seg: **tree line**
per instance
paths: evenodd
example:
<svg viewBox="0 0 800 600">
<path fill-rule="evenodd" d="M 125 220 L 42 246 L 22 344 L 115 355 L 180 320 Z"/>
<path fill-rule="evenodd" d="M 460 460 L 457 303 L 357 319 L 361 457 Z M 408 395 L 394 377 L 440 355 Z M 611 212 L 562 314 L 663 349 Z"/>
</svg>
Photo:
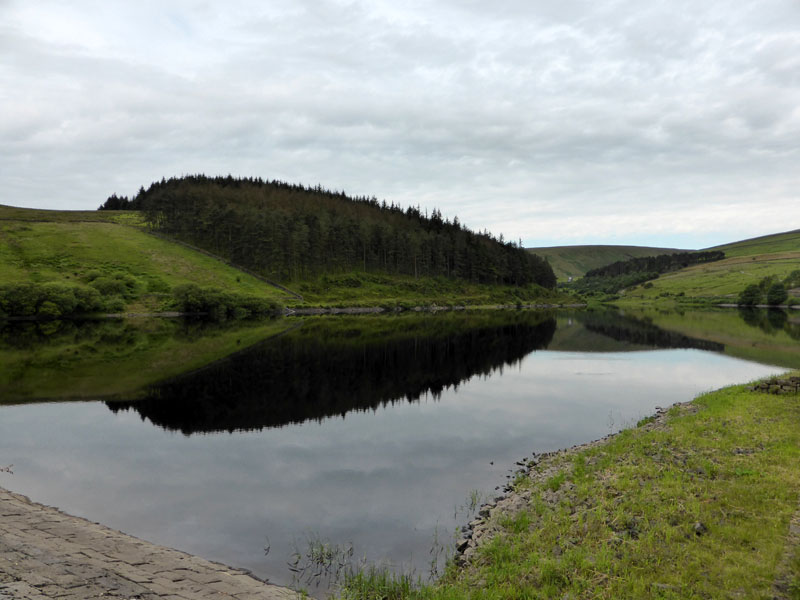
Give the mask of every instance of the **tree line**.
<svg viewBox="0 0 800 600">
<path fill-rule="evenodd" d="M 725 257 L 724 252 L 718 251 L 701 251 L 666 254 L 649 257 L 637 257 L 622 261 L 617 261 L 608 265 L 589 270 L 582 278 L 563 286 L 581 294 L 614 294 L 620 290 L 650 281 L 657 278 L 664 273 L 684 268 L 692 265 L 720 260 Z"/>
<path fill-rule="evenodd" d="M 648 257 L 636 257 L 623 261 L 618 261 L 605 266 L 590 270 L 586 273 L 584 277 L 614 277 L 639 273 L 653 273 L 662 274 L 670 271 L 677 270 L 693 265 L 721 260 L 726 257 L 723 251 L 701 251 L 699 252 L 685 252 L 659 255 Z"/>
<path fill-rule="evenodd" d="M 211 177 L 196 175 L 161 180 L 141 189 L 133 198 L 110 196 L 100 210 L 141 210 L 152 229 L 219 255 L 234 263 L 279 281 L 288 282 L 312 278 L 321 274 L 354 271 L 381 272 L 419 277 L 438 276 L 463 279 L 475 282 L 523 286 L 534 283 L 552 290 L 557 279 L 547 261 L 524 250 L 521 244 L 494 237 L 488 231 L 474 232 L 461 225 L 457 217 L 449 221 L 436 208 L 429 214 L 418 207 L 403 208 L 372 197 L 351 197 L 342 192 L 257 178 Z"/>
</svg>

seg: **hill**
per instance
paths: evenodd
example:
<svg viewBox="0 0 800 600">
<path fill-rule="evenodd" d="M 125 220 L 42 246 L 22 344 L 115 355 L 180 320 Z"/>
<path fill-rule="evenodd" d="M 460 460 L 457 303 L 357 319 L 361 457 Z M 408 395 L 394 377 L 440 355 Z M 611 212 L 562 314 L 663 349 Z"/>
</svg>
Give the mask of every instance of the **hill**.
<svg viewBox="0 0 800 600">
<path fill-rule="evenodd" d="M 753 256 L 780 253 L 781 252 L 791 252 L 800 250 L 800 229 L 781 233 L 767 235 L 709 248 L 708 250 L 719 250 L 725 252 L 726 257 L 730 258 L 744 256 Z"/>
<path fill-rule="evenodd" d="M 45 288 L 62 296 L 66 287 L 73 306 L 76 302 L 71 293 L 79 291 L 76 312 L 146 313 L 180 309 L 204 310 L 189 293 L 176 298 L 176 290 L 190 284 L 206 289 L 218 290 L 220 294 L 234 295 L 289 306 L 373 306 L 406 307 L 421 305 L 481 305 L 556 302 L 569 299 L 533 283 L 518 285 L 488 283 L 450 277 L 381 272 L 377 270 L 335 269 L 290 282 L 293 292 L 267 284 L 262 277 L 233 265 L 225 258 L 177 239 L 157 235 L 146 225 L 144 212 L 132 210 L 68 211 L 27 209 L 0 205 L 0 314 L 29 316 L 42 313 L 43 297 L 32 297 L 31 292 Z M 234 227 L 224 237 L 246 254 L 248 246 L 240 240 L 247 235 Z M 31 306 L 23 311 L 10 308 L 6 297 L 10 291 L 18 303 Z M 220 225 L 231 225 L 220 219 Z"/>
<path fill-rule="evenodd" d="M 727 258 L 711 263 L 694 265 L 676 272 L 666 274 L 652 281 L 625 291 L 623 303 L 660 303 L 671 298 L 682 301 L 691 300 L 707 302 L 735 302 L 739 294 L 750 284 L 757 284 L 767 278 L 783 281 L 796 271 L 800 271 L 800 229 L 717 246 L 709 249 L 723 251 Z M 800 295 L 800 290 L 796 290 L 794 295 Z"/>
<path fill-rule="evenodd" d="M 434 209 L 429 215 L 412 206 L 406 209 L 372 198 L 348 196 L 341 192 L 252 178 L 210 177 L 195 175 L 155 182 L 128 201 L 112 196 L 104 206 L 130 205 L 143 211 L 148 225 L 166 236 L 192 244 L 277 281 L 288 283 L 307 280 L 324 275 L 337 275 L 354 272 L 418 277 L 440 277 L 474 283 L 522 287 L 533 284 L 552 290 L 556 282 L 552 270 L 543 259 L 526 252 L 514 243 L 495 238 L 487 232 L 476 233 L 462 226 L 455 217 L 451 222 Z"/>
<path fill-rule="evenodd" d="M 570 277 L 575 278 L 582 277 L 587 271 L 632 258 L 647 257 L 674 253 L 683 251 L 678 249 L 637 246 L 613 245 L 576 245 L 574 246 L 561 246 L 530 248 L 526 250 L 542 257 L 548 261 L 559 281 L 567 281 Z"/>
<path fill-rule="evenodd" d="M 180 285 L 191 284 L 281 303 L 287 302 L 292 296 L 219 260 L 174 243 L 157 238 L 135 224 L 141 223 L 141 216 L 132 212 L 56 211 L 24 209 L 0 205 L 0 286 L 25 292 L 43 286 L 57 290 L 82 290 L 100 297 L 105 305 L 97 308 L 102 312 L 153 312 L 170 308 L 171 291 Z"/>
</svg>

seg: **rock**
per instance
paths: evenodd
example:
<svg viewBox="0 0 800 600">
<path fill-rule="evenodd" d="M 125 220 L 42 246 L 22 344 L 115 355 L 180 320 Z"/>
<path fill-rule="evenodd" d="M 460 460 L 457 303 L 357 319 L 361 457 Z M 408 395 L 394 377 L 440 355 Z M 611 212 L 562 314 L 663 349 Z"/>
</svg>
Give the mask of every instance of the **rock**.
<svg viewBox="0 0 800 600">
<path fill-rule="evenodd" d="M 702 523 L 700 522 L 696 522 L 693 526 L 693 530 L 697 536 L 701 536 L 708 532 L 708 528 Z"/>
<path fill-rule="evenodd" d="M 463 553 L 468 547 L 470 543 L 470 539 L 466 538 L 462 538 L 462 539 L 457 541 L 456 544 L 456 552 L 459 553 Z"/>
</svg>

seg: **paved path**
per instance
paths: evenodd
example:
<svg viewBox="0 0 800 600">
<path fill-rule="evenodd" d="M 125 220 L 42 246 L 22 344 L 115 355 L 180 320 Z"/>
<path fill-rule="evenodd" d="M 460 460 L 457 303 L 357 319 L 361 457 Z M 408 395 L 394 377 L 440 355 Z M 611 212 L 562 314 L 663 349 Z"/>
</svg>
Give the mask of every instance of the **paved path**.
<svg viewBox="0 0 800 600">
<path fill-rule="evenodd" d="M 296 594 L 288 589 L 266 584 L 243 572 L 175 550 L 155 545 L 92 522 L 65 514 L 56 509 L 32 502 L 26 497 L 0 488 L 0 600 L 20 599 L 37 600 L 56 598 L 63 600 L 84 600 L 92 598 L 114 598 L 130 600 L 203 600 L 207 599 L 268 600 L 285 600 L 296 598 Z"/>
</svg>

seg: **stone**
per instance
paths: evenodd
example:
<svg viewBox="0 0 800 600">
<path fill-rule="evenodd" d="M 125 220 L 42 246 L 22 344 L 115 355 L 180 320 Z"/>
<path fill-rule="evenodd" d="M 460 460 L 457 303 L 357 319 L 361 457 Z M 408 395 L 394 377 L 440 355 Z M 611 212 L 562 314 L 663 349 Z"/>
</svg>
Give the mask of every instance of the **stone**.
<svg viewBox="0 0 800 600">
<path fill-rule="evenodd" d="M 699 522 L 695 522 L 693 526 L 693 529 L 696 535 L 699 536 L 706 534 L 708 531 L 708 529 L 703 523 Z"/>
<path fill-rule="evenodd" d="M 54 598 L 82 600 L 99 597 L 151 600 L 179 599 L 184 600 L 200 600 L 225 597 L 259 600 L 281 600 L 298 597 L 293 591 L 264 583 L 242 571 L 192 556 L 176 550 L 155 545 L 33 502 L 27 498 L 0 488 L 0 587 L 0 600 L 23 598 L 34 600 Z M 3 581 L 10 576 L 11 582 Z"/>
</svg>

